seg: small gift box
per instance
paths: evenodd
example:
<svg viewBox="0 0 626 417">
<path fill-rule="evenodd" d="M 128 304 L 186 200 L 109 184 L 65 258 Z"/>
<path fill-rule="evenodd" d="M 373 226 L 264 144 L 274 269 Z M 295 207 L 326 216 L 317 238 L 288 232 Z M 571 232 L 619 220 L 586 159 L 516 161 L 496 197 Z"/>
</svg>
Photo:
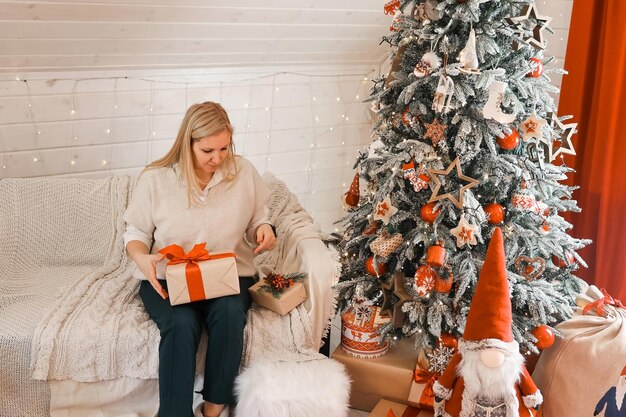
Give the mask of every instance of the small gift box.
<svg viewBox="0 0 626 417">
<path fill-rule="evenodd" d="M 306 300 L 307 296 L 306 289 L 303 283 L 298 281 L 302 280 L 306 275 L 302 273 L 298 274 L 288 274 L 284 276 L 275 273 L 271 273 L 249 288 L 249 291 L 254 302 L 281 315 L 285 315 Z"/>
<path fill-rule="evenodd" d="M 437 347 L 433 350 L 420 349 L 415 367 L 413 378 L 408 399 L 409 404 L 420 409 L 434 411 L 434 395 L 433 386 L 441 374 L 456 351 L 456 348 L 448 344 L 450 337 L 441 336 L 443 339 L 439 342 Z"/>
<path fill-rule="evenodd" d="M 414 407 L 385 399 L 381 399 L 369 415 L 369 417 L 432 417 L 435 415 L 430 411 L 421 410 Z"/>
<path fill-rule="evenodd" d="M 177 245 L 170 245 L 158 251 L 168 259 L 166 271 L 166 279 L 168 288 L 169 298 L 171 305 L 176 305 L 215 298 L 228 295 L 239 294 L 239 279 L 234 252 L 221 252 L 209 253 L 205 248 L 205 243 L 195 245 L 191 251 L 186 254 L 183 248 Z"/>
</svg>

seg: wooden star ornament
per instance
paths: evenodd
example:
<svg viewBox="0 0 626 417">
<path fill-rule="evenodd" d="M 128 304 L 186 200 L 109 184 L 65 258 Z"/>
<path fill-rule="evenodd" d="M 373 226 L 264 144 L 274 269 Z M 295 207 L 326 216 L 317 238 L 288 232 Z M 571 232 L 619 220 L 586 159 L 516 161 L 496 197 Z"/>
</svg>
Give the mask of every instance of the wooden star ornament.
<svg viewBox="0 0 626 417">
<path fill-rule="evenodd" d="M 541 129 L 547 124 L 546 120 L 542 118 L 537 116 L 535 112 L 533 112 L 532 115 L 525 120 L 520 124 L 519 130 L 522 135 L 523 142 L 528 142 L 531 138 L 538 138 L 542 137 Z"/>
<path fill-rule="evenodd" d="M 476 225 L 469 223 L 466 219 L 463 213 L 459 222 L 456 228 L 450 230 L 451 234 L 455 236 L 457 240 L 456 244 L 459 248 L 467 244 L 472 245 L 476 245 L 477 243 L 476 234 L 478 233 L 479 227 Z"/>
<path fill-rule="evenodd" d="M 549 113 L 550 125 L 554 130 L 559 130 L 560 137 L 551 144 L 550 151 L 551 161 L 555 160 L 560 154 L 566 154 L 575 156 L 576 154 L 572 141 L 572 136 L 577 132 L 576 128 L 578 123 L 571 123 L 563 124 L 555 113 Z M 555 151 L 554 144 L 558 142 L 560 145 Z"/>
<path fill-rule="evenodd" d="M 405 315 L 402 311 L 402 307 L 405 302 L 413 300 L 412 296 L 406 292 L 404 272 L 396 271 L 390 283 L 382 283 L 381 287 L 383 291 L 383 305 L 381 308 L 381 316 L 391 316 L 392 325 L 397 328 L 403 327 Z M 394 296 L 399 299 L 393 303 Z"/>
<path fill-rule="evenodd" d="M 425 123 L 426 131 L 424 135 L 425 138 L 429 138 L 432 142 L 433 146 L 437 146 L 437 145 L 444 137 L 445 131 L 447 126 L 439 122 L 436 118 L 433 122 L 429 123 Z"/>
<path fill-rule="evenodd" d="M 538 50 L 542 50 L 546 48 L 546 43 L 544 39 L 544 31 L 551 21 L 552 17 L 539 15 L 535 4 L 534 4 L 524 6 L 521 10 L 521 14 L 517 16 L 506 18 L 507 22 L 514 27 L 515 34 L 527 44 Z M 512 47 L 516 50 L 519 49 L 519 42 L 515 42 Z M 532 36 L 528 36 L 527 33 L 530 29 L 532 32 Z"/>
<path fill-rule="evenodd" d="M 457 157 L 448 167 L 447 169 L 443 170 L 427 169 L 428 172 L 435 185 L 433 192 L 429 201 L 430 202 L 442 200 L 447 198 L 461 210 L 463 206 L 464 193 L 467 189 L 475 187 L 479 184 L 479 181 L 466 176 L 462 173 L 459 158 Z M 458 199 L 453 196 L 451 192 L 439 195 L 439 192 L 442 185 L 442 182 L 439 176 L 448 177 L 453 168 L 456 168 L 456 174 L 459 182 L 463 182 L 467 183 L 458 189 Z"/>
</svg>

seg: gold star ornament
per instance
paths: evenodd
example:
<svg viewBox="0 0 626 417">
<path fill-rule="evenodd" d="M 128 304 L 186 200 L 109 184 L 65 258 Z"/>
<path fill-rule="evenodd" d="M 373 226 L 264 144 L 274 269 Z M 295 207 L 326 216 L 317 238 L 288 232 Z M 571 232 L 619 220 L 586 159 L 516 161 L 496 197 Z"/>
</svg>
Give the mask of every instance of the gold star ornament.
<svg viewBox="0 0 626 417">
<path fill-rule="evenodd" d="M 443 170 L 427 169 L 427 170 L 435 185 L 434 189 L 429 202 L 440 201 L 438 200 L 448 199 L 460 209 L 464 208 L 463 207 L 464 192 L 468 189 L 475 187 L 479 184 L 479 181 L 466 176 L 462 173 L 459 158 L 457 157 L 449 166 L 447 169 Z M 439 194 L 442 184 L 441 176 L 447 178 L 450 174 L 453 168 L 456 168 L 456 174 L 458 181 L 466 183 L 458 188 L 458 199 L 450 192 L 443 194 Z M 452 181 L 451 177 L 448 181 Z"/>
</svg>

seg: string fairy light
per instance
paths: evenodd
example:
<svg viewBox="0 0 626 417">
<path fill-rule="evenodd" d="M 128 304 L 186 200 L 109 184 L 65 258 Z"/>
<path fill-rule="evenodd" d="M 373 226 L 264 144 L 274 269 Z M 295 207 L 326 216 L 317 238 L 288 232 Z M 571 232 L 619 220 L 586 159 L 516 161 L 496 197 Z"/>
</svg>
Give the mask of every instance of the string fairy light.
<svg viewBox="0 0 626 417">
<path fill-rule="evenodd" d="M 252 101 L 254 86 L 254 81 L 250 80 L 249 82 L 248 101 L 244 104 L 244 108 L 246 108 L 245 130 L 244 133 L 243 146 L 242 155 L 247 156 L 248 152 L 248 148 L 250 131 L 250 117 L 251 111 L 249 107 Z"/>
<path fill-rule="evenodd" d="M 39 138 L 42 133 L 35 118 L 33 110 L 33 103 L 30 85 L 28 80 L 23 80 L 27 89 L 28 103 L 27 117 L 32 124 L 33 128 L 33 132 L 35 149 L 36 156 L 33 157 L 33 162 L 39 163 L 39 171 L 40 175 L 45 175 L 46 170 L 44 165 L 45 163 L 41 155 L 41 149 L 39 141 Z"/>
<path fill-rule="evenodd" d="M 117 133 L 116 122 L 116 117 L 118 106 L 118 79 L 115 79 L 114 83 L 113 96 L 113 105 L 110 113 L 109 122 L 109 127 L 107 131 L 108 135 L 107 141 L 108 140 L 105 157 L 101 163 L 104 168 L 106 166 L 107 173 L 111 173 L 112 164 L 110 163 L 112 159 L 113 145 Z"/>
<path fill-rule="evenodd" d="M 272 77 L 271 90 L 271 94 L 270 105 L 264 109 L 269 113 L 269 132 L 266 136 L 266 142 L 264 162 L 264 168 L 263 172 L 267 172 L 268 167 L 268 163 L 272 159 L 268 156 L 271 149 L 271 142 L 273 131 L 273 115 L 274 101 L 276 90 L 275 91 L 276 76 Z"/>
<path fill-rule="evenodd" d="M 76 147 L 76 142 L 78 138 L 75 131 L 76 119 L 76 112 L 77 108 L 76 101 L 76 97 L 79 80 L 75 80 L 73 86 L 72 90 L 71 105 L 70 116 L 71 114 L 70 134 L 68 142 L 69 143 L 70 165 L 70 171 L 74 171 L 76 164 L 77 155 L 75 155 Z"/>
<path fill-rule="evenodd" d="M 150 110 L 148 120 L 148 138 L 147 142 L 148 144 L 148 148 L 146 154 L 146 167 L 152 160 L 152 150 L 153 134 L 152 136 L 153 128 L 154 106 L 154 81 L 150 81 Z"/>
</svg>

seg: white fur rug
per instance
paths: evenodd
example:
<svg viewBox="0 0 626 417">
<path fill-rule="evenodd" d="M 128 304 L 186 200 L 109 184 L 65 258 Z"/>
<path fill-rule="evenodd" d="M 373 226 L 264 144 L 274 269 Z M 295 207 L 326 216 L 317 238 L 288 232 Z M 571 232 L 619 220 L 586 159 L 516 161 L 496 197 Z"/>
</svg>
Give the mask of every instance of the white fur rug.
<svg viewBox="0 0 626 417">
<path fill-rule="evenodd" d="M 303 362 L 254 362 L 239 375 L 236 384 L 236 391 L 239 398 L 235 413 L 235 417 L 346 417 L 348 413 L 348 405 L 350 385 L 350 381 L 342 364 L 331 359 L 319 359 Z"/>
</svg>

